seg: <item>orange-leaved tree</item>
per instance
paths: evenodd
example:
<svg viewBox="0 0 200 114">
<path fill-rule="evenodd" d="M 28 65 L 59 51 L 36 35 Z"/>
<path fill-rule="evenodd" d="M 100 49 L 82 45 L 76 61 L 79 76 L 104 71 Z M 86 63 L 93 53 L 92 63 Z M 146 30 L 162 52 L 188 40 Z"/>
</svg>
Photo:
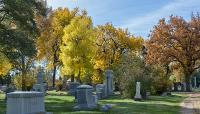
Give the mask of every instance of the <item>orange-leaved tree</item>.
<svg viewBox="0 0 200 114">
<path fill-rule="evenodd" d="M 147 54 L 147 62 L 150 63 L 157 63 L 163 65 L 164 65 L 168 64 L 169 66 L 175 64 L 180 66 L 183 70 L 183 72 L 185 76 L 186 87 L 186 91 L 191 91 L 190 82 L 191 84 L 191 76 L 194 71 L 200 68 L 200 61 L 199 63 L 200 57 L 200 16 L 198 15 L 192 15 L 190 22 L 185 20 L 181 17 L 175 16 L 170 16 L 169 22 L 164 19 L 161 19 L 158 24 L 154 27 L 150 35 L 150 38 L 146 45 L 147 49 L 148 49 Z"/>
</svg>

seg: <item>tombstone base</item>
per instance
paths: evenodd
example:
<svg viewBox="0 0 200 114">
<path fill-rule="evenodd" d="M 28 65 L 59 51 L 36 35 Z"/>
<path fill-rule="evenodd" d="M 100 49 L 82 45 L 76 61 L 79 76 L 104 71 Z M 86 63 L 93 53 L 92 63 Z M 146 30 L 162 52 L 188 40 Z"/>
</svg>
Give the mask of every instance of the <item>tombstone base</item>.
<svg viewBox="0 0 200 114">
<path fill-rule="evenodd" d="M 30 114 L 54 114 L 51 112 L 39 112 L 37 113 L 27 113 Z"/>
<path fill-rule="evenodd" d="M 76 106 L 75 106 L 72 108 L 76 111 L 86 111 L 93 110 L 97 108 L 97 105 L 92 106 L 78 105 Z"/>
<path fill-rule="evenodd" d="M 141 98 L 134 98 L 135 101 L 141 101 L 143 99 Z"/>
<path fill-rule="evenodd" d="M 134 99 L 136 101 L 141 101 L 142 99 L 141 95 L 139 96 L 135 96 Z"/>
</svg>

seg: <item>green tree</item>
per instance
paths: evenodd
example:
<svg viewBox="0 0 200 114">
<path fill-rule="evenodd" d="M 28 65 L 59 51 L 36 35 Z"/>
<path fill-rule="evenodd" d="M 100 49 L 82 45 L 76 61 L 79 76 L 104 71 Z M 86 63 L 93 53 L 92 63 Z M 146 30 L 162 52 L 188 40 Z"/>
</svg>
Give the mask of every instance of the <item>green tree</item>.
<svg viewBox="0 0 200 114">
<path fill-rule="evenodd" d="M 36 25 L 35 18 L 36 15 L 44 15 L 45 13 L 45 9 L 44 5 L 40 2 L 38 2 L 35 0 L 28 0 L 30 1 L 24 0 L 1 0 L 0 3 L 0 47 L 1 47 L 0 51 L 5 54 L 5 56 L 9 59 L 12 64 L 12 66 L 15 70 L 19 70 L 22 74 L 22 90 L 25 90 L 26 83 L 25 80 L 27 74 L 27 70 L 29 69 L 32 64 L 32 62 L 33 58 L 36 53 L 35 43 L 35 39 L 38 32 Z"/>
</svg>

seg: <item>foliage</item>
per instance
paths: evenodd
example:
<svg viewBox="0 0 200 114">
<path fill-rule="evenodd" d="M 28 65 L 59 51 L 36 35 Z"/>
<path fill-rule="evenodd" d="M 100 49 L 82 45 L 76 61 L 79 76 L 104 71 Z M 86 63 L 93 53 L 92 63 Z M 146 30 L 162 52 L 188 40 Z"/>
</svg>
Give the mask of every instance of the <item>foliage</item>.
<svg viewBox="0 0 200 114">
<path fill-rule="evenodd" d="M 139 37 L 135 37 L 129 33 L 127 29 L 124 30 L 120 28 L 115 28 L 112 24 L 108 23 L 107 24 L 99 26 L 96 29 L 96 35 L 97 39 L 96 41 L 97 49 L 95 57 L 95 69 L 99 69 L 104 70 L 112 66 L 112 64 L 114 64 L 120 61 L 121 55 L 128 50 L 136 51 L 141 48 L 143 41 L 143 39 Z"/>
<path fill-rule="evenodd" d="M 94 39 L 92 21 L 87 15 L 88 14 L 83 13 L 82 15 L 76 17 L 71 21 L 70 25 L 66 26 L 64 30 L 64 35 L 62 39 L 62 43 L 63 42 L 60 48 L 61 48 L 60 59 L 63 63 L 62 70 L 66 72 L 62 72 L 66 74 L 63 75 L 72 75 L 76 76 L 78 81 L 81 81 L 81 78 L 84 78 L 84 76 L 90 76 L 92 72 L 93 67 L 91 63 L 95 47 L 94 46 Z"/>
<path fill-rule="evenodd" d="M 3 52 L 9 60 L 12 65 L 14 70 L 16 71 L 20 71 L 22 74 L 22 90 L 25 90 L 25 85 L 24 78 L 27 74 L 28 71 L 32 65 L 33 61 L 33 59 L 36 53 L 35 40 L 37 33 L 38 35 L 38 30 L 36 25 L 35 18 L 36 15 L 45 15 L 45 8 L 43 4 L 42 3 L 35 0 L 1 0 L 0 5 L 0 13 L 1 17 L 0 22 L 0 40 L 1 52 Z"/>
<path fill-rule="evenodd" d="M 0 53 L 0 76 L 2 76 L 6 75 L 11 68 L 12 67 L 11 64 L 6 56 L 2 53 Z"/>
<path fill-rule="evenodd" d="M 129 53 L 129 54 L 124 55 L 121 62 L 116 68 L 116 72 L 115 76 L 117 76 L 117 82 L 119 85 L 119 90 L 122 96 L 123 97 L 130 98 L 134 98 L 136 88 L 136 82 L 141 82 L 141 92 L 143 97 L 145 98 L 146 96 L 146 91 L 149 90 L 150 92 L 150 86 L 151 80 L 150 73 L 148 70 L 148 68 L 146 68 L 144 63 L 142 59 L 134 54 Z"/>
<path fill-rule="evenodd" d="M 62 42 L 62 38 L 64 34 L 64 28 L 69 25 L 72 19 L 77 15 L 78 11 L 78 9 L 77 8 L 71 11 L 69 9 L 65 8 L 59 8 L 55 10 L 51 12 L 50 12 L 48 17 L 41 17 L 41 16 L 37 18 L 38 22 L 38 26 L 40 29 L 41 33 L 37 41 L 38 54 L 37 56 L 39 60 L 44 60 L 44 59 L 48 60 L 48 65 L 51 70 L 53 67 L 53 88 L 55 84 L 55 79 L 57 67 L 61 65 L 61 61 L 59 60 L 60 46 Z"/>
<path fill-rule="evenodd" d="M 35 83 L 36 83 L 36 79 L 35 76 L 31 75 L 33 74 L 28 73 L 25 77 L 24 80 L 25 78 L 26 85 L 25 86 L 25 90 L 26 90 L 30 91 Z M 21 75 L 17 75 L 13 77 L 13 82 L 12 82 L 18 90 L 21 90 L 22 88 L 22 79 L 23 77 Z"/>
<path fill-rule="evenodd" d="M 56 80 L 55 86 L 56 84 L 56 89 L 57 91 L 61 91 L 63 87 L 63 84 L 62 80 Z"/>
<path fill-rule="evenodd" d="M 151 93 L 154 94 L 159 94 L 159 95 L 163 93 L 164 92 L 168 91 L 171 84 L 171 82 L 167 76 L 165 75 L 166 73 L 164 69 L 162 67 L 154 65 L 155 66 L 151 66 L 152 83 L 151 88 Z"/>
<path fill-rule="evenodd" d="M 93 76 L 92 79 L 94 80 L 92 81 L 97 83 L 102 82 L 103 78 L 103 74 L 106 68 L 107 69 L 112 69 L 121 61 L 122 55 L 128 51 L 137 52 L 141 49 L 143 41 L 144 40 L 140 37 L 135 37 L 131 34 L 129 33 L 127 29 L 123 29 L 114 27 L 112 24 L 108 23 L 107 24 L 98 26 L 95 30 L 96 34 L 96 38 L 97 38 L 95 43 L 97 48 L 95 53 L 94 60 L 93 59 L 95 71 Z"/>
<path fill-rule="evenodd" d="M 190 84 L 191 76 L 194 71 L 199 68 L 200 68 L 199 60 L 200 60 L 199 56 L 200 56 L 199 46 L 200 44 L 200 36 L 199 32 L 200 28 L 200 16 L 198 15 L 192 15 L 191 20 L 187 22 L 181 17 L 175 16 L 171 16 L 168 22 L 164 19 L 161 19 L 157 25 L 154 28 L 150 35 L 150 39 L 147 43 L 147 47 L 148 51 L 147 59 L 149 63 L 158 63 L 162 65 L 171 64 L 177 64 L 181 67 L 183 68 L 183 72 L 185 76 L 186 85 L 186 89 L 187 91 L 191 91 Z"/>
</svg>

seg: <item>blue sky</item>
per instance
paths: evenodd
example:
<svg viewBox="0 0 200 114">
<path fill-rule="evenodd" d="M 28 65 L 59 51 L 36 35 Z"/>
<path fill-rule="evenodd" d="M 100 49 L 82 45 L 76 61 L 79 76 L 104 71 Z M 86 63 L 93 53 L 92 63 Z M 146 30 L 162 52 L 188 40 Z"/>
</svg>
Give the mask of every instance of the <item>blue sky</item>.
<svg viewBox="0 0 200 114">
<path fill-rule="evenodd" d="M 81 8 L 79 9 L 84 9 L 88 11 L 88 15 L 92 17 L 94 25 L 101 25 L 110 22 L 115 26 L 117 27 L 128 28 L 131 33 L 137 36 L 141 36 L 148 39 L 148 35 L 155 24 L 157 24 L 158 20 L 162 18 L 168 18 L 171 14 L 181 16 L 188 20 L 190 19 L 192 11 L 193 12 L 200 12 L 200 0 L 47 0 L 48 6 L 52 6 L 53 8 L 54 9 L 60 7 L 66 7 L 70 9 L 77 7 Z"/>
</svg>

